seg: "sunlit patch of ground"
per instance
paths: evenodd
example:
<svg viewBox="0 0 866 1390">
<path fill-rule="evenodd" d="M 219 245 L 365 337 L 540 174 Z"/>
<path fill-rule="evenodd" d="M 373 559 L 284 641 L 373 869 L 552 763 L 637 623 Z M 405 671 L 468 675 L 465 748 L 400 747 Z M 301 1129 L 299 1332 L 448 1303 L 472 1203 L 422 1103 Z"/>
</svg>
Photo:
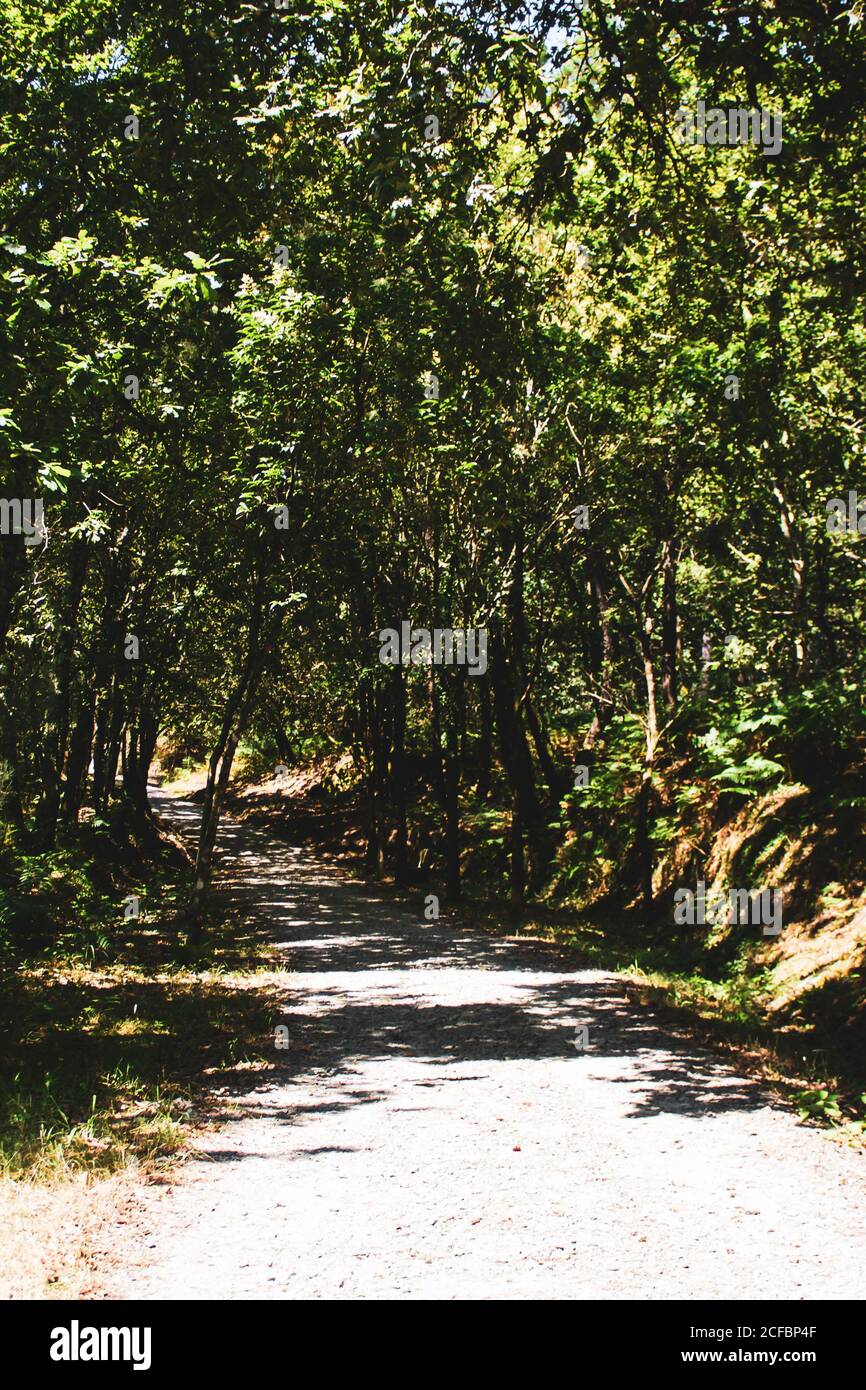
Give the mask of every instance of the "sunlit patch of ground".
<svg viewBox="0 0 866 1390">
<path fill-rule="evenodd" d="M 78 1299 L 87 1296 L 92 1280 L 88 1252 L 101 1231 L 117 1220 L 117 1212 L 126 1190 L 127 1174 L 119 1174 L 94 1180 L 83 1173 L 47 1184 L 0 1178 L 0 1224 L 3 1258 L 0 1264 L 0 1299 Z"/>
</svg>

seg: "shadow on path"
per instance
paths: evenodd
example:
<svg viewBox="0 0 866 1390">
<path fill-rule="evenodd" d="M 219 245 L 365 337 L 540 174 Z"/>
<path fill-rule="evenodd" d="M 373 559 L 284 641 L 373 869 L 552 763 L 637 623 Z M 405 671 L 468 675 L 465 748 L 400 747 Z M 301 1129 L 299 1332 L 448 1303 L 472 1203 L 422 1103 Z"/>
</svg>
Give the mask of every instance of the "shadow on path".
<svg viewBox="0 0 866 1390">
<path fill-rule="evenodd" d="M 286 961 L 284 1002 L 276 1021 L 289 1027 L 289 1052 L 277 1055 L 283 1077 L 338 1076 L 344 1080 L 339 1099 L 312 1106 L 292 1105 L 281 1112 L 286 1124 L 300 1124 L 308 1114 L 372 1103 L 381 1093 L 349 1088 L 352 1075 L 361 1075 L 369 1062 L 386 1059 L 423 1062 L 435 1077 L 414 1083 L 429 1087 L 467 1079 L 459 1073 L 466 1063 L 563 1060 L 632 1089 L 631 1117 L 642 1118 L 668 1113 L 698 1117 L 731 1110 L 757 1110 L 776 1103 L 756 1081 L 742 1077 L 717 1056 L 660 1026 L 650 1011 L 627 1000 L 615 975 L 581 967 L 577 953 L 543 943 L 503 940 L 472 930 L 451 930 L 423 919 L 423 895 L 419 895 L 417 914 L 315 859 L 309 851 L 277 841 L 266 829 L 227 819 L 221 827 L 218 861 L 219 885 L 246 914 L 259 920 Z M 195 804 L 172 799 L 152 787 L 153 805 L 177 830 L 195 836 L 201 811 Z M 256 1114 L 255 1095 L 263 1091 L 262 1113 L 274 1117 L 273 1084 L 249 1073 L 230 1083 L 229 1095 L 246 1097 L 242 1117 Z M 576 1030 L 587 1028 L 586 1046 Z"/>
</svg>

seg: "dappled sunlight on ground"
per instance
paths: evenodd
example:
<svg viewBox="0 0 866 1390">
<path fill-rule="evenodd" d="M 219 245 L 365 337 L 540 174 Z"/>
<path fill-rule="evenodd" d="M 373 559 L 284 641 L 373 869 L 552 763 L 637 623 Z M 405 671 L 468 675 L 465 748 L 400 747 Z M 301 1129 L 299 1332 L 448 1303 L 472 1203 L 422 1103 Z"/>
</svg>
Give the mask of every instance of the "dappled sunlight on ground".
<svg viewBox="0 0 866 1390">
<path fill-rule="evenodd" d="M 217 1093 L 230 1118 L 203 1140 L 200 1154 L 171 1187 L 142 1198 L 143 1251 L 116 1291 L 130 1296 L 189 1297 L 832 1297 L 861 1292 L 866 1271 L 866 1200 L 863 1156 L 833 1147 L 725 1061 L 671 1031 L 625 997 L 616 975 L 583 967 L 578 956 L 537 941 L 517 941 L 425 921 L 421 896 L 415 912 L 247 823 L 227 822 L 221 840 L 221 883 L 245 912 L 257 917 L 287 968 L 271 977 L 281 996 L 274 1020 L 289 1031 L 277 1071 L 223 1076 Z M 199 808 L 162 801 L 165 815 L 194 827 Z M 815 1193 L 821 1193 L 821 1221 L 815 1221 Z"/>
</svg>

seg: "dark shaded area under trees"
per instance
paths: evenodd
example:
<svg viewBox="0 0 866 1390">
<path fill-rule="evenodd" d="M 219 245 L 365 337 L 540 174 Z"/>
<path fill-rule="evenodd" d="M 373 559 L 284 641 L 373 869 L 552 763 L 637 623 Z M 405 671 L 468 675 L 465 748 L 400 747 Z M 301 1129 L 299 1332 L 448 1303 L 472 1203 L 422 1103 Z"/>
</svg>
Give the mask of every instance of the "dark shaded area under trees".
<svg viewBox="0 0 866 1390">
<path fill-rule="evenodd" d="M 423 5 L 142 7 L 96 3 L 0 9 L 3 62 L 0 305 L 4 360 L 2 498 L 43 500 L 47 538 L 0 537 L 0 754 L 6 902 L 21 856 L 51 855 L 120 800 L 140 835 L 153 831 L 146 784 L 159 736 L 210 764 L 189 925 L 197 932 L 236 749 L 273 763 L 347 749 L 365 805 L 367 865 L 407 883 L 418 872 L 414 800 L 433 796 L 441 823 L 432 865 L 457 899 L 467 845 L 490 840 L 484 876 L 518 906 L 544 892 L 615 893 L 653 915 L 673 882 L 700 874 L 714 831 L 749 799 L 800 783 L 860 833 L 862 821 L 864 559 L 858 534 L 829 534 L 826 505 L 863 482 L 863 29 L 843 5 Z M 406 621 L 429 628 L 485 627 L 487 668 L 382 665 L 378 632 Z M 675 112 L 700 100 L 781 114 L 782 150 L 678 143 Z M 588 787 L 573 787 L 575 763 L 588 766 Z M 863 872 L 845 861 L 853 897 Z"/>
</svg>

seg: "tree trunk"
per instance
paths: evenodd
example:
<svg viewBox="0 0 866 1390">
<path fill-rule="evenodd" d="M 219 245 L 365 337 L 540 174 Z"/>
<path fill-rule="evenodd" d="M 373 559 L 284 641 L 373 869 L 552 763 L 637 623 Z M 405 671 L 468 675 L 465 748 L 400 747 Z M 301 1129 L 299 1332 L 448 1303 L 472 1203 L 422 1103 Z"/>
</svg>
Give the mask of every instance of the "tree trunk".
<svg viewBox="0 0 866 1390">
<path fill-rule="evenodd" d="M 392 690 L 393 714 L 393 734 L 390 765 L 391 797 L 395 827 L 394 858 L 395 879 L 398 885 L 406 884 L 408 871 L 407 853 L 408 839 L 407 831 L 406 788 L 405 732 L 406 726 L 406 696 L 405 677 L 402 663 L 393 668 Z"/>
<path fill-rule="evenodd" d="M 545 783 L 553 800 L 558 802 L 568 789 L 570 782 L 569 776 L 560 772 L 554 763 L 550 752 L 546 734 L 531 697 L 528 693 L 523 702 L 527 724 Z"/>
<path fill-rule="evenodd" d="M 251 715 L 257 687 L 264 665 L 266 645 L 262 640 L 264 585 L 261 578 L 257 584 L 249 631 L 247 657 L 239 680 L 227 703 L 217 741 L 209 762 L 191 901 L 188 914 L 190 941 L 195 945 L 201 941 L 203 912 L 212 876 L 213 854 L 224 798 L 237 748 Z"/>
<path fill-rule="evenodd" d="M 525 877 L 524 842 L 519 805 L 519 797 L 513 796 L 509 842 L 509 891 L 512 911 L 514 915 L 519 915 L 525 901 L 526 882 Z"/>
<path fill-rule="evenodd" d="M 778 478 L 772 489 L 779 505 L 781 529 L 785 540 L 790 569 L 790 582 L 792 595 L 793 615 L 792 632 L 794 645 L 795 667 L 798 671 L 808 665 L 808 652 L 806 634 L 806 569 L 800 537 L 788 501 Z"/>
<path fill-rule="evenodd" d="M 446 793 L 445 789 L 442 742 L 442 723 L 439 691 L 435 676 L 435 670 L 431 663 L 428 676 L 428 691 L 430 715 L 432 762 L 435 794 L 440 805 L 444 806 Z"/>
<path fill-rule="evenodd" d="M 448 722 L 447 737 L 447 749 L 444 759 L 444 768 L 446 839 L 446 891 L 449 899 L 453 901 L 459 899 L 461 892 L 460 869 L 460 819 L 459 796 L 460 771 L 458 731 L 456 725 L 455 712 L 452 708 Z"/>
<path fill-rule="evenodd" d="M 653 771 L 659 736 L 657 710 L 656 682 L 651 643 L 653 628 L 652 617 L 646 614 L 641 624 L 641 648 L 646 689 L 646 705 L 647 709 L 645 753 L 637 809 L 636 851 L 644 911 L 650 916 L 653 908 L 653 859 L 650 832 L 650 815 Z"/>
<path fill-rule="evenodd" d="M 94 730 L 94 712 L 95 702 L 93 692 L 88 690 L 81 698 L 76 720 L 70 740 L 63 800 L 63 816 L 66 826 L 73 826 L 77 821 L 78 813 L 84 801 L 86 776 L 91 754 Z"/>
<path fill-rule="evenodd" d="M 151 814 L 147 791 L 147 782 L 149 769 L 156 743 L 157 722 L 151 710 L 145 707 L 139 711 L 137 723 L 130 727 L 123 772 L 124 791 L 136 819 L 140 822 L 151 820 Z"/>
<path fill-rule="evenodd" d="M 68 575 L 48 704 L 48 716 L 45 737 L 45 755 L 42 760 L 43 790 L 37 810 L 36 821 L 38 839 L 43 848 L 52 848 L 55 842 L 60 805 L 62 777 L 66 755 L 70 718 L 73 656 L 78 625 L 78 615 L 89 561 L 89 548 L 86 542 L 78 540 L 72 543 Z"/>
<path fill-rule="evenodd" d="M 385 696 L 381 686 L 375 681 L 366 700 L 367 720 L 366 724 L 367 774 L 368 826 L 366 856 L 367 868 L 378 875 L 383 873 L 385 861 L 385 843 L 386 831 L 388 742 L 385 726 Z"/>
<path fill-rule="evenodd" d="M 489 661 L 495 718 L 502 761 L 517 806 L 522 836 L 525 830 L 530 849 L 534 882 L 539 881 L 550 861 L 543 833 L 543 810 L 537 794 L 533 764 L 522 721 L 520 717 L 499 625 L 492 622 L 489 643 Z"/>
<path fill-rule="evenodd" d="M 713 646 L 712 641 L 712 634 L 705 629 L 702 634 L 701 645 L 701 670 L 698 685 L 698 693 L 701 699 L 705 698 L 709 689 L 710 668 L 712 661 Z"/>
<path fill-rule="evenodd" d="M 609 616 L 609 599 L 603 575 L 602 563 L 594 552 L 590 557 L 589 566 L 590 589 L 596 612 L 600 637 L 600 650 L 595 658 L 594 668 L 597 673 L 602 673 L 606 664 L 614 657 L 614 645 Z"/>
<path fill-rule="evenodd" d="M 666 540 L 663 550 L 662 634 L 662 685 L 665 707 L 670 714 L 677 708 L 677 654 L 678 626 L 676 584 L 676 555 L 674 541 Z"/>
<path fill-rule="evenodd" d="M 489 680 L 486 676 L 476 681 L 480 710 L 479 776 L 476 788 L 476 795 L 481 802 L 485 801 L 490 794 L 492 777 L 493 743 L 493 718 Z"/>
<path fill-rule="evenodd" d="M 256 681 L 252 679 L 246 683 L 247 694 L 238 707 L 233 698 L 230 704 L 235 706 L 231 716 L 234 722 L 211 757 L 195 869 L 194 885 L 189 914 L 190 930 L 189 934 L 192 944 L 198 944 L 202 937 L 202 918 L 213 870 L 213 856 L 225 792 L 227 788 L 237 747 L 245 729 L 250 714 Z"/>
</svg>

